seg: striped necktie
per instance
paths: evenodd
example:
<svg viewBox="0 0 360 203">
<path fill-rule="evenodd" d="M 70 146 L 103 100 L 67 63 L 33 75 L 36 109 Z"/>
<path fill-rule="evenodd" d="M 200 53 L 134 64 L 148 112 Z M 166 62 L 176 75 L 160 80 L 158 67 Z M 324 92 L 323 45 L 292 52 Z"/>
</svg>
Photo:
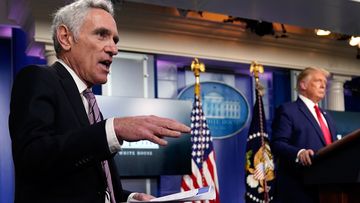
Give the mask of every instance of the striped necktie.
<svg viewBox="0 0 360 203">
<path fill-rule="evenodd" d="M 98 106 L 96 100 L 95 96 L 90 88 L 83 91 L 83 96 L 87 99 L 89 107 L 88 116 L 88 117 L 90 124 L 93 124 L 102 121 L 101 114 Z M 114 194 L 113 188 L 111 175 L 109 167 L 108 162 L 109 161 L 106 160 L 102 161 L 102 167 L 104 172 L 106 176 L 107 182 L 107 191 L 110 195 L 110 202 L 112 203 L 116 203 L 115 199 Z"/>
</svg>

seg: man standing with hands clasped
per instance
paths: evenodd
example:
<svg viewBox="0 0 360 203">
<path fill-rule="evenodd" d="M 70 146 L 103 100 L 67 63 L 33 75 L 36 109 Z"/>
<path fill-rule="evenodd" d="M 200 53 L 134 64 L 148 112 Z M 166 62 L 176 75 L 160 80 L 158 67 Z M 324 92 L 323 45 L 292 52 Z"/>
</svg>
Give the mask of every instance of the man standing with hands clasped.
<svg viewBox="0 0 360 203">
<path fill-rule="evenodd" d="M 302 175 L 302 167 L 312 166 L 311 158 L 319 149 L 335 141 L 336 130 L 332 118 L 318 107 L 318 103 L 325 97 L 327 81 L 329 74 L 326 70 L 320 68 L 310 67 L 303 70 L 299 75 L 297 81 L 297 88 L 299 95 L 298 99 L 294 102 L 281 105 L 277 110 L 273 121 L 271 145 L 272 150 L 277 160 L 277 171 L 276 175 L 277 185 L 277 192 L 276 196 L 280 203 L 311 203 L 319 202 L 318 192 L 316 187 L 304 185 Z"/>
<path fill-rule="evenodd" d="M 54 46 L 58 59 L 51 67 L 40 67 L 35 65 L 24 68 L 17 76 L 13 86 L 10 107 L 9 126 L 12 142 L 15 171 L 15 202 L 46 202 L 50 203 L 65 202 L 84 202 L 89 203 L 124 202 L 131 198 L 139 200 L 150 200 L 153 196 L 141 193 L 133 193 L 123 190 L 113 160 L 114 154 L 121 149 L 122 140 L 130 141 L 149 140 L 160 145 L 168 144 L 162 137 L 179 137 L 182 132 L 189 132 L 190 128 L 174 120 L 152 116 L 144 116 L 103 119 L 91 89 L 93 85 L 106 83 L 112 61 L 112 57 L 118 53 L 116 44 L 119 40 L 116 23 L 113 17 L 113 7 L 110 1 L 104 0 L 79 0 L 61 8 L 55 13 L 52 26 Z"/>
</svg>

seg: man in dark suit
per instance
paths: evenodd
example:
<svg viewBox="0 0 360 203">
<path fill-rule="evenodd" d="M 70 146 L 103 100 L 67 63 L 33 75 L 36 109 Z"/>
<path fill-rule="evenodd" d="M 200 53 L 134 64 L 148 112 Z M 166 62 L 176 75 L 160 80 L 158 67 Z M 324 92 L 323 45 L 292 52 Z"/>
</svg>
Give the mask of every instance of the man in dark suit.
<svg viewBox="0 0 360 203">
<path fill-rule="evenodd" d="M 55 13 L 53 24 L 53 39 L 58 61 L 49 67 L 30 66 L 23 69 L 18 75 L 13 85 L 10 108 L 9 125 L 13 149 L 13 156 L 15 167 L 15 202 L 88 202 L 100 203 L 109 202 L 124 202 L 131 198 L 139 200 L 150 200 L 153 196 L 141 193 L 131 193 L 123 190 L 112 158 L 116 152 L 121 149 L 122 140 L 131 141 L 148 140 L 161 145 L 167 145 L 163 137 L 179 137 L 182 132 L 189 132 L 190 128 L 174 120 L 152 116 L 144 116 L 103 119 L 99 111 L 94 110 L 97 105 L 88 106 L 92 103 L 82 94 L 86 90 L 90 92 L 92 85 L 106 83 L 112 58 L 118 51 L 116 44 L 119 39 L 117 28 L 113 16 L 113 7 L 109 0 L 79 0 L 60 9 Z M 96 122 L 90 120 L 90 114 L 97 115 Z M 104 167 L 106 161 L 108 168 Z M 111 176 L 106 175 L 110 171 Z"/>
<path fill-rule="evenodd" d="M 283 203 L 307 203 L 318 202 L 318 192 L 315 187 L 304 185 L 302 178 L 302 171 L 303 167 L 312 166 L 311 158 L 319 149 L 336 140 L 336 131 L 334 123 L 331 117 L 325 111 L 317 110 L 317 105 L 325 96 L 327 81 L 329 74 L 326 70 L 319 68 L 311 67 L 303 70 L 299 75 L 297 81 L 297 88 L 299 95 L 298 99 L 294 102 L 281 105 L 277 110 L 273 122 L 271 144 L 272 150 L 277 160 L 277 171 L 276 175 L 277 183 L 277 198 Z"/>
</svg>

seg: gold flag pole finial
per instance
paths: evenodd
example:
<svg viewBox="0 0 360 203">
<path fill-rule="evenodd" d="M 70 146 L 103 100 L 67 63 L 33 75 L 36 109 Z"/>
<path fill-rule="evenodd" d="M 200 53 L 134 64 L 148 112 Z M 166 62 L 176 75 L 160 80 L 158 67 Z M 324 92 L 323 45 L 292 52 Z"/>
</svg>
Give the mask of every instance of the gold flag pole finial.
<svg viewBox="0 0 360 203">
<path fill-rule="evenodd" d="M 254 75 L 256 84 L 256 88 L 259 92 L 259 94 L 263 95 L 263 91 L 264 87 L 260 84 L 259 79 L 259 74 L 265 73 L 264 72 L 264 70 L 263 65 L 260 64 L 255 61 L 254 60 L 251 64 L 250 69 L 250 73 L 252 73 Z"/>
<path fill-rule="evenodd" d="M 194 90 L 196 95 L 200 98 L 200 81 L 199 76 L 200 78 L 200 72 L 205 72 L 205 66 L 202 62 L 201 64 L 197 58 L 195 58 L 191 65 L 191 69 L 194 73 L 195 79 L 195 90 Z"/>
</svg>

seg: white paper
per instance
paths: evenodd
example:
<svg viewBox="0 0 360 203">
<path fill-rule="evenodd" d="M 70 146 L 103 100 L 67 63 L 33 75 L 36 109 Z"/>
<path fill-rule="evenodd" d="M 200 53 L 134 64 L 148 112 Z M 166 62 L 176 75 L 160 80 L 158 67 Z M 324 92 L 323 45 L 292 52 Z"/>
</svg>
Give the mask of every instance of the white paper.
<svg viewBox="0 0 360 203">
<path fill-rule="evenodd" d="M 212 200 L 216 198 L 216 194 L 214 188 L 215 187 L 210 186 L 208 187 L 204 187 L 196 189 L 183 192 L 181 192 L 165 196 L 152 199 L 148 201 L 144 201 L 130 200 L 130 203 L 151 203 L 170 202 L 180 202 L 189 201 L 208 200 Z"/>
</svg>

